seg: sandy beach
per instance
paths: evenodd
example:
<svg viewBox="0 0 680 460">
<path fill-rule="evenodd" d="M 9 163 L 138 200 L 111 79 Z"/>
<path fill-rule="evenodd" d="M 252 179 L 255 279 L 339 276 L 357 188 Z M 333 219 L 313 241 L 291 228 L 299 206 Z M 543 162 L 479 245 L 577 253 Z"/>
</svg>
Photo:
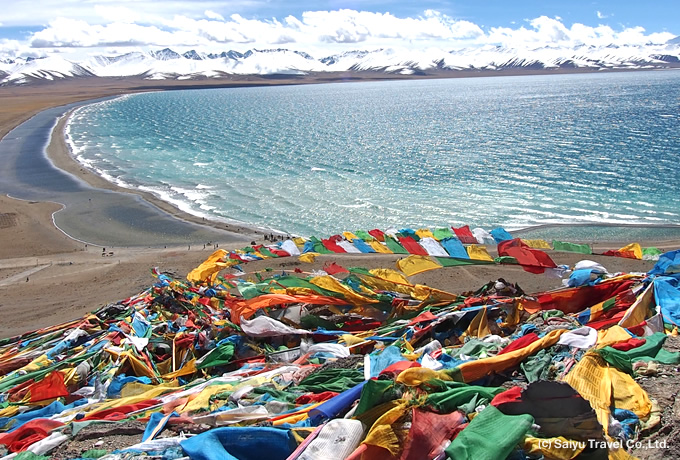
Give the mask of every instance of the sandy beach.
<svg viewBox="0 0 680 460">
<path fill-rule="evenodd" d="M 0 88 L 0 134 L 3 138 L 3 161 L 0 171 L 0 291 L 0 337 L 6 337 L 78 317 L 103 305 L 134 295 L 151 284 L 149 270 L 154 266 L 182 277 L 207 257 L 213 248 L 209 243 L 219 242 L 221 248 L 241 248 L 262 236 L 252 229 L 216 222 L 207 222 L 183 212 L 151 195 L 124 190 L 89 172 L 71 158 L 63 137 L 65 116 L 71 108 L 64 105 L 130 92 L 161 89 L 123 81 L 91 82 L 86 80 L 79 85 L 69 82 L 26 88 Z M 527 292 L 537 292 L 560 287 L 560 280 L 530 274 L 515 266 L 451 267 L 415 276 L 411 280 L 456 293 L 475 290 L 488 281 L 501 277 L 518 284 Z M 333 260 L 345 266 L 394 267 L 397 255 L 328 255 L 300 267 L 306 271 L 320 269 L 326 261 Z M 653 266 L 652 262 L 592 255 L 586 258 L 602 263 L 611 272 L 645 272 Z M 294 258 L 250 262 L 246 270 L 289 270 L 302 264 Z M 586 257 L 579 254 L 550 252 L 556 263 L 570 265 Z M 678 248 L 680 241 L 638 241 L 644 246 Z M 620 248 L 619 242 L 599 242 L 592 247 L 596 252 Z M 233 85 L 265 84 L 261 82 L 234 82 Z M 31 136 L 36 132 L 44 133 L 37 140 Z M 46 145 L 49 158 L 43 154 Z"/>
</svg>

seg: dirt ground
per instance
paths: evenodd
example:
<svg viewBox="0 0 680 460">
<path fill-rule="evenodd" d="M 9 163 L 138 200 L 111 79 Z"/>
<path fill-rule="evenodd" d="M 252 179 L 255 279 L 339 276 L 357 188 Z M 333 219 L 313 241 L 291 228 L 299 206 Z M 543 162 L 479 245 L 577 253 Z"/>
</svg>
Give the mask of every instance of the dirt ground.
<svg viewBox="0 0 680 460">
<path fill-rule="evenodd" d="M 643 460 L 667 460 L 680 458 L 680 402 L 677 398 L 678 391 L 680 391 L 680 366 L 659 364 L 659 375 L 652 377 L 640 377 L 635 379 L 649 395 L 657 401 L 662 411 L 660 424 L 648 433 L 643 433 L 640 440 L 641 446 L 633 450 L 633 454 Z M 680 337 L 670 335 L 663 346 L 666 350 L 674 352 L 680 351 Z"/>
</svg>

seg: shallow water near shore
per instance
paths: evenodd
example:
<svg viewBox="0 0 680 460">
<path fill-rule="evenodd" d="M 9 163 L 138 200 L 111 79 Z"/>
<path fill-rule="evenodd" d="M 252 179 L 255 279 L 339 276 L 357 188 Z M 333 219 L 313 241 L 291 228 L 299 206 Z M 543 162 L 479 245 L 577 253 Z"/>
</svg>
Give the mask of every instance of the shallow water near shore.
<svg viewBox="0 0 680 460">
<path fill-rule="evenodd" d="M 680 114 L 677 95 L 680 91 L 680 72 L 670 71 L 381 82 L 181 91 L 141 94 L 85 106 L 74 113 L 67 128 L 67 139 L 77 159 L 118 185 L 149 191 L 195 215 L 305 235 L 373 228 L 463 225 L 516 229 L 547 224 L 639 224 L 634 233 L 649 239 L 679 238 L 678 228 L 651 229 L 650 225 L 680 224 L 680 188 L 673 180 L 680 172 Z M 560 226 L 540 230 L 551 237 L 576 240 L 619 240 L 612 227 Z"/>
</svg>

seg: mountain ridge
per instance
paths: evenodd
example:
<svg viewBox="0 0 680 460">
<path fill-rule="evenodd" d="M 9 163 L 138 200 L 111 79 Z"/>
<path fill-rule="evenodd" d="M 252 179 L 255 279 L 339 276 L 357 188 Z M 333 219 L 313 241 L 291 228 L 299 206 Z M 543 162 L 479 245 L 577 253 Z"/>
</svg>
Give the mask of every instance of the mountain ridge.
<svg viewBox="0 0 680 460">
<path fill-rule="evenodd" d="M 516 49 L 499 46 L 488 46 L 447 51 L 439 49 L 407 50 L 388 48 L 373 50 L 353 50 L 316 58 L 305 52 L 282 48 L 252 49 L 243 53 L 233 50 L 216 53 L 207 53 L 194 49 L 181 53 L 169 48 L 145 52 L 135 51 L 117 55 L 96 55 L 80 60 L 71 60 L 55 55 L 43 58 L 28 58 L 16 57 L 0 59 L 0 85 L 23 85 L 38 81 L 86 77 L 137 77 L 147 80 L 174 80 L 221 79 L 236 76 L 256 75 L 261 76 L 303 76 L 309 74 L 348 72 L 376 72 L 391 75 L 425 75 L 462 71 L 534 70 L 624 70 L 663 69 L 680 67 L 680 40 L 674 39 L 664 44 L 591 46 L 581 45 L 572 48 L 552 46 L 537 47 L 532 49 Z"/>
</svg>

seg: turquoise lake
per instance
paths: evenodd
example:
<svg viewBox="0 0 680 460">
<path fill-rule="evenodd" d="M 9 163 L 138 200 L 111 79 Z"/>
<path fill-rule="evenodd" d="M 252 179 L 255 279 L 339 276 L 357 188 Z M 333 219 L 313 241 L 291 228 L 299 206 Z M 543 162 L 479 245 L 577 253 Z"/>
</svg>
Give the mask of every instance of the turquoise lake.
<svg viewBox="0 0 680 460">
<path fill-rule="evenodd" d="M 121 186 L 149 191 L 192 214 L 302 235 L 328 235 L 347 230 L 470 225 L 489 229 L 500 225 L 511 231 L 539 224 L 628 224 L 655 225 L 680 224 L 680 71 L 650 71 L 610 73 L 375 82 L 174 91 L 137 94 L 85 106 L 75 112 L 67 128 L 67 139 L 77 160 Z"/>
</svg>

